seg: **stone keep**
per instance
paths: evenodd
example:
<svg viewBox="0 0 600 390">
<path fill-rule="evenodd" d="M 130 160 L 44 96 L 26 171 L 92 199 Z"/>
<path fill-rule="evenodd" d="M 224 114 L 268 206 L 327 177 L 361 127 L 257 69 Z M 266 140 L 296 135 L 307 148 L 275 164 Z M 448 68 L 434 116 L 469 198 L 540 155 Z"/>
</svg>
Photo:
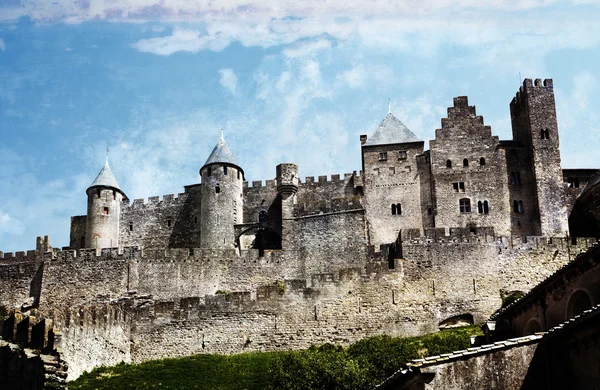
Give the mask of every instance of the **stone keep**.
<svg viewBox="0 0 600 390">
<path fill-rule="evenodd" d="M 120 188 L 115 178 L 109 165 L 107 156 L 106 163 L 94 181 L 86 192 L 88 197 L 86 226 L 85 245 L 82 247 L 93 248 L 111 248 L 119 246 L 119 227 L 122 201 L 127 199 L 126 195 Z"/>
<path fill-rule="evenodd" d="M 208 159 L 200 170 L 202 182 L 201 197 L 202 201 L 201 210 L 200 244 L 202 248 L 233 249 L 235 238 L 234 225 L 242 223 L 243 219 L 243 188 L 244 174 L 242 169 L 236 161 L 223 136 L 222 135 Z"/>
</svg>

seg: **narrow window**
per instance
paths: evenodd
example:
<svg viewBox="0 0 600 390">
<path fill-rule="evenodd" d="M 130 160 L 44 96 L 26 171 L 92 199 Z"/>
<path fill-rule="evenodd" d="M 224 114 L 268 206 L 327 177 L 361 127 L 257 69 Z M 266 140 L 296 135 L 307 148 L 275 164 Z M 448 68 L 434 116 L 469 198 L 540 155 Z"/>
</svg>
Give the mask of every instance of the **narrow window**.
<svg viewBox="0 0 600 390">
<path fill-rule="evenodd" d="M 393 204 L 391 206 L 391 211 L 392 215 L 396 215 L 396 206 L 397 205 Z"/>
<path fill-rule="evenodd" d="M 483 210 L 484 214 L 488 214 L 489 212 L 489 204 L 487 200 L 483 202 Z"/>
<path fill-rule="evenodd" d="M 465 158 L 463 161 L 463 167 L 467 167 L 469 166 L 469 162 L 468 159 Z"/>
<path fill-rule="evenodd" d="M 452 182 L 454 192 L 459 192 L 459 183 L 457 182 L 453 183 Z"/>
<path fill-rule="evenodd" d="M 480 160 L 480 166 L 485 166 L 486 164 L 485 158 L 483 157 L 481 157 Z"/>
<path fill-rule="evenodd" d="M 133 230 L 133 224 L 131 221 L 129 224 L 129 231 L 132 232 Z"/>
<path fill-rule="evenodd" d="M 478 213 L 481 213 L 479 214 L 483 213 L 483 203 L 482 201 L 478 201 Z"/>
<path fill-rule="evenodd" d="M 466 198 L 463 198 L 459 200 L 459 208 L 461 213 L 469 213 L 471 212 L 471 208 L 470 199 Z"/>
<path fill-rule="evenodd" d="M 406 159 L 407 157 L 407 152 L 405 151 L 399 151 L 399 159 Z"/>
<path fill-rule="evenodd" d="M 515 184 L 517 185 L 521 183 L 520 176 L 520 172 L 518 172 L 512 171 L 510 175 L 510 180 L 511 184 Z"/>
<path fill-rule="evenodd" d="M 432 208 L 430 207 L 428 207 L 427 210 L 428 215 L 432 215 Z"/>
<path fill-rule="evenodd" d="M 171 218 L 168 218 L 167 221 L 167 226 L 170 227 L 171 227 Z"/>
<path fill-rule="evenodd" d="M 194 218 L 194 223 L 197 224 L 198 223 L 198 219 L 196 215 Z"/>
<path fill-rule="evenodd" d="M 513 202 L 513 206 L 514 212 L 519 214 L 524 212 L 522 200 L 514 200 Z"/>
<path fill-rule="evenodd" d="M 379 159 L 380 161 L 384 161 L 387 160 L 387 152 L 380 152 L 379 155 Z"/>
<path fill-rule="evenodd" d="M 215 188 L 215 192 L 218 193 L 220 193 L 220 187 L 218 184 Z"/>
<path fill-rule="evenodd" d="M 550 139 L 549 134 L 549 129 L 545 128 L 547 129 L 541 129 L 540 134 L 540 138 L 543 139 Z"/>
<path fill-rule="evenodd" d="M 259 223 L 264 223 L 268 222 L 268 215 L 267 211 L 263 210 L 259 212 L 258 220 L 259 218 Z"/>
<path fill-rule="evenodd" d="M 452 168 L 452 162 L 451 160 L 447 160 L 446 163 L 446 168 Z"/>
<path fill-rule="evenodd" d="M 237 174 L 237 178 L 239 181 L 240 177 L 240 172 L 238 169 Z"/>
<path fill-rule="evenodd" d="M 573 178 L 569 177 L 568 179 L 567 177 L 568 187 L 571 188 L 579 188 L 579 179 L 577 178 Z"/>
<path fill-rule="evenodd" d="M 101 196 L 101 190 L 99 189 L 97 189 L 97 198 L 100 198 Z"/>
<path fill-rule="evenodd" d="M 224 166 L 224 175 L 228 175 L 228 167 L 226 166 Z"/>
<path fill-rule="evenodd" d="M 465 192 L 465 186 L 464 182 L 459 182 L 459 191 L 461 192 Z"/>
<path fill-rule="evenodd" d="M 103 209 L 103 213 L 104 215 L 108 215 L 109 214 L 109 210 L 108 207 L 104 207 Z"/>
<path fill-rule="evenodd" d="M 401 204 L 396 204 L 396 209 L 397 215 L 401 215 L 402 213 L 402 211 Z"/>
</svg>

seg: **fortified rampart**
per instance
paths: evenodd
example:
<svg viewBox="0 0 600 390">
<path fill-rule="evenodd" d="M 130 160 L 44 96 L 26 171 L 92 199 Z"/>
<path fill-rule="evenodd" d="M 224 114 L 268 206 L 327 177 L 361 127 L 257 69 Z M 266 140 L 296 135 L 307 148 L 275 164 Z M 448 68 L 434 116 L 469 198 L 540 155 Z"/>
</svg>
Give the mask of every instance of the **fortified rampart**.
<svg viewBox="0 0 600 390">
<path fill-rule="evenodd" d="M 315 343 L 333 342 L 346 344 L 374 334 L 415 335 L 436 330 L 439 322 L 456 315 L 469 314 L 481 322 L 501 306 L 500 291 L 527 290 L 566 263 L 590 244 L 592 240 L 578 239 L 576 243 L 564 238 L 479 236 L 456 230 L 447 237 L 442 231 L 427 231 L 430 237 L 406 238 L 402 243 L 402 257 L 391 261 L 359 242 L 346 253 L 355 253 L 353 258 L 336 255 L 335 249 L 329 258 L 311 252 L 308 246 L 301 254 L 283 251 L 266 251 L 262 257 L 255 251 L 188 249 L 144 250 L 133 248 L 94 250 L 52 250 L 41 257 L 30 252 L 27 262 L 17 263 L 10 255 L 0 266 L 0 275 L 7 275 L 11 267 L 23 267 L 34 273 L 36 263 L 42 270 L 40 309 L 52 317 L 63 334 L 62 348 L 73 378 L 97 364 L 114 364 L 120 361 L 141 361 L 153 358 L 188 355 L 192 353 L 233 353 L 245 351 L 305 348 Z M 8 289 L 2 282 L 0 299 L 4 302 L 15 287 L 27 299 L 30 283 L 24 274 L 21 287 L 15 278 Z M 326 247 L 351 245 L 340 237 L 332 236 Z M 326 217 L 304 218 L 311 223 L 331 225 Z M 362 212 L 344 212 L 343 217 L 362 218 Z M 318 232 L 322 226 L 305 226 L 304 232 Z M 297 263 L 303 257 L 308 261 Z"/>
</svg>

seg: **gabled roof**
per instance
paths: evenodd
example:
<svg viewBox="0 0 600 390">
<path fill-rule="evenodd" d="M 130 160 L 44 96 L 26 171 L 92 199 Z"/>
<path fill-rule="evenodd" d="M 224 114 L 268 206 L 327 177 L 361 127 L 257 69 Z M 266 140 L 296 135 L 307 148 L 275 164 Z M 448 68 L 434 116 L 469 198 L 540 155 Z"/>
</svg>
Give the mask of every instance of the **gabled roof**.
<svg viewBox="0 0 600 390">
<path fill-rule="evenodd" d="M 600 184 L 600 170 L 598 170 L 589 180 L 584 188 L 581 192 L 579 196 L 583 195 L 585 193 L 589 192 L 595 186 Z"/>
<path fill-rule="evenodd" d="M 420 139 L 390 112 L 389 112 L 371 137 L 367 139 L 366 143 L 362 146 L 394 144 L 417 142 L 424 142 Z"/>
<path fill-rule="evenodd" d="M 108 163 L 108 157 L 104 166 L 93 182 L 89 188 L 96 187 L 96 186 L 109 187 L 113 188 L 119 191 L 124 195 L 124 193 L 121 189 Z"/>
<path fill-rule="evenodd" d="M 236 167 L 240 167 L 239 166 L 233 154 L 224 139 L 222 134 L 221 137 L 203 166 L 203 167 L 212 164 L 218 163 L 235 165 Z"/>
</svg>

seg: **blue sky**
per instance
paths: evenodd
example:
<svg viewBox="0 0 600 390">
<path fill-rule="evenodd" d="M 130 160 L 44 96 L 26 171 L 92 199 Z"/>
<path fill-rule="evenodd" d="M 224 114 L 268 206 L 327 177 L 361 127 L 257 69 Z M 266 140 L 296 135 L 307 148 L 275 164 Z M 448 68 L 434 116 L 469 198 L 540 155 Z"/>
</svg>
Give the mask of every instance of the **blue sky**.
<svg viewBox="0 0 600 390">
<path fill-rule="evenodd" d="M 217 141 L 221 129 L 250 181 L 272 179 L 279 162 L 297 162 L 301 176 L 350 173 L 361 168 L 359 134 L 372 134 L 391 104 L 393 113 L 424 140 L 431 140 L 454 96 L 465 95 L 501 139 L 511 139 L 509 103 L 519 87 L 519 78 L 554 78 L 563 168 L 600 167 L 600 75 L 599 1 L 488 1 L 405 0 L 276 2 L 263 0 L 204 2 L 139 0 L 35 1 L 0 0 L 0 209 L 0 251 L 33 250 L 36 236 L 50 235 L 54 246 L 68 246 L 70 216 L 86 214 L 86 189 L 102 167 L 107 146 L 112 168 L 122 188 L 131 199 L 182 192 L 185 185 L 199 182 L 198 171 Z"/>
</svg>

